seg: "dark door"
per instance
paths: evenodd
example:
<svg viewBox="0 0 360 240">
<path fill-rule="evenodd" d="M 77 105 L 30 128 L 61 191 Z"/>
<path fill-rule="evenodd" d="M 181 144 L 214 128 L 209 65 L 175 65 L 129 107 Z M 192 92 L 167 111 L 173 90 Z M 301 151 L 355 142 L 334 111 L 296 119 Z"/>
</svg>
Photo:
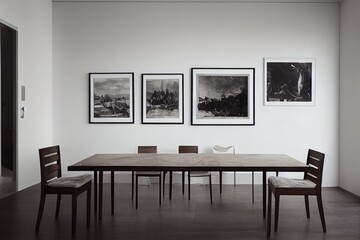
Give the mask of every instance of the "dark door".
<svg viewBox="0 0 360 240">
<path fill-rule="evenodd" d="M 1 50 L 0 54 L 1 58 L 1 162 L 2 166 L 12 171 L 15 170 L 16 156 L 16 56 L 17 58 L 16 49 L 16 31 L 0 23 Z"/>
</svg>

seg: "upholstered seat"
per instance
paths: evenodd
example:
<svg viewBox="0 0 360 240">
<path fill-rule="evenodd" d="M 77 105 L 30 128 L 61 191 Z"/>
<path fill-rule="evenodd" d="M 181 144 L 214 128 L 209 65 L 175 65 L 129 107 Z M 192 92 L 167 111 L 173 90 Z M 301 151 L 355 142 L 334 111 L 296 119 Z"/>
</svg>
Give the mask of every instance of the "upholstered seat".
<svg viewBox="0 0 360 240">
<path fill-rule="evenodd" d="M 268 180 L 275 188 L 315 188 L 316 186 L 316 184 L 309 180 L 305 179 L 291 179 L 280 177 L 271 176 Z"/>
<path fill-rule="evenodd" d="M 92 177 L 92 176 L 88 174 L 84 174 L 84 175 L 75 176 L 71 177 L 62 177 L 51 180 L 47 185 L 50 187 L 65 187 L 78 188 L 84 185 L 90 181 L 91 181 Z"/>
</svg>

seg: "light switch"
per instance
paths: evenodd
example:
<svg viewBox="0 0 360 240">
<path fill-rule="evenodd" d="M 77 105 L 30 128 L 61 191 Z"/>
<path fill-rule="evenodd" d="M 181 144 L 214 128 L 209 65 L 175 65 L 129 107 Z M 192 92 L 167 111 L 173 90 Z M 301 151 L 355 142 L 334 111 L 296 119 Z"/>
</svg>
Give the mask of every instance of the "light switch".
<svg viewBox="0 0 360 240">
<path fill-rule="evenodd" d="M 25 86 L 21 86 L 21 101 L 25 101 Z"/>
</svg>

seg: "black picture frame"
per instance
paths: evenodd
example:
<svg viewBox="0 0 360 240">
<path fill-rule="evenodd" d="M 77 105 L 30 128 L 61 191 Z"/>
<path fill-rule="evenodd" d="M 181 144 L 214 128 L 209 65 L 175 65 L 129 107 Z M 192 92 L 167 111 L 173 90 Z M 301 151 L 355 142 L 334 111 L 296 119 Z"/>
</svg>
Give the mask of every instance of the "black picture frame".
<svg viewBox="0 0 360 240">
<path fill-rule="evenodd" d="M 134 73 L 132 72 L 96 72 L 94 73 L 89 73 L 89 124 L 109 124 L 113 123 L 120 124 L 134 124 Z"/>
<path fill-rule="evenodd" d="M 142 124 L 184 124 L 184 73 L 142 73 L 142 88 L 141 106 Z"/>
<path fill-rule="evenodd" d="M 264 58 L 264 105 L 269 106 L 314 106 L 316 98 L 316 85 L 315 58 Z"/>
<path fill-rule="evenodd" d="M 191 125 L 203 125 L 207 126 L 211 125 L 228 126 L 255 126 L 255 68 L 191 68 Z"/>
</svg>

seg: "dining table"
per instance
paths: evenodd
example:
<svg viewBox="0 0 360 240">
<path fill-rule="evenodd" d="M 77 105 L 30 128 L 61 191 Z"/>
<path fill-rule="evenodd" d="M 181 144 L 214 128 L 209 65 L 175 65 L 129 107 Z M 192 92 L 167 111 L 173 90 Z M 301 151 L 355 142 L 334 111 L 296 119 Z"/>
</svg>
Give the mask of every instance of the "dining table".
<svg viewBox="0 0 360 240">
<path fill-rule="evenodd" d="M 142 154 L 96 154 L 86 158 L 68 167 L 68 171 L 92 171 L 94 174 L 94 209 L 98 214 L 99 221 L 102 219 L 103 189 L 103 172 L 111 172 L 111 203 L 112 215 L 114 210 L 114 172 L 117 171 L 220 171 L 224 172 L 228 171 L 247 172 L 247 171 L 262 172 L 262 193 L 263 217 L 266 218 L 266 202 L 267 172 L 306 172 L 309 167 L 303 162 L 295 159 L 285 154 L 221 154 L 205 153 L 195 154 L 191 153 L 181 154 L 146 153 Z"/>
</svg>

